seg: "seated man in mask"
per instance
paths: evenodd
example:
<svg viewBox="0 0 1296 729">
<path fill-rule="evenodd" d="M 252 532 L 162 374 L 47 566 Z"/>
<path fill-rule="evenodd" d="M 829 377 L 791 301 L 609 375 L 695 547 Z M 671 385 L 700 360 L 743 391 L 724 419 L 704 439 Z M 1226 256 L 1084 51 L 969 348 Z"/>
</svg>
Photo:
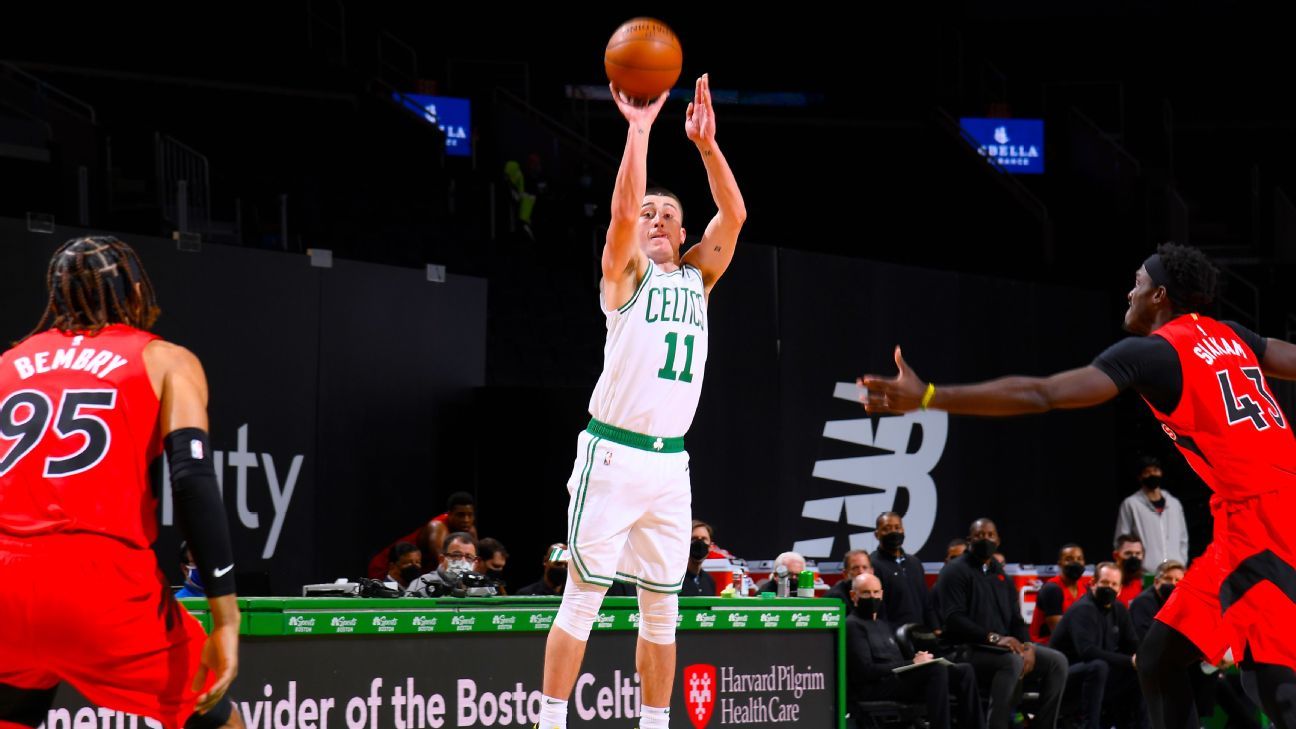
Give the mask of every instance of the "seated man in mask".
<svg viewBox="0 0 1296 729">
<path fill-rule="evenodd" d="M 1078 544 L 1070 543 L 1060 547 L 1058 561 L 1059 573 L 1043 584 L 1037 596 L 1029 632 L 1032 640 L 1040 645 L 1048 645 L 1051 637 L 1066 610 L 1077 600 L 1088 591 L 1091 579 L 1085 576 L 1085 557 L 1082 548 Z"/>
<path fill-rule="evenodd" d="M 1122 577 L 1121 571 L 1113 562 L 1103 562 L 1096 566 L 1092 590 L 1079 598 L 1063 616 L 1049 645 L 1066 655 L 1072 665 L 1091 664 L 1099 668 L 1105 680 L 1101 684 L 1087 681 L 1081 699 L 1087 726 L 1093 729 L 1115 725 L 1122 728 L 1145 727 L 1148 722 L 1136 673 L 1135 655 L 1138 645 L 1138 638 L 1128 611 L 1117 599 Z M 1100 723 L 1099 715 L 1104 707 L 1111 713 L 1110 719 Z"/>
<path fill-rule="evenodd" d="M 405 542 L 397 542 L 390 548 L 388 558 L 388 570 L 386 582 L 387 586 L 393 589 L 406 590 L 410 584 L 423 575 L 421 551 L 415 545 Z"/>
<path fill-rule="evenodd" d="M 716 583 L 712 577 L 702 569 L 703 562 L 707 559 L 711 545 L 708 538 L 696 535 L 702 529 L 694 529 L 695 535 L 691 542 L 690 547 L 689 559 L 679 595 L 683 597 L 694 596 L 704 596 L 713 597 L 717 595 Z"/>
<path fill-rule="evenodd" d="M 1113 555 L 1113 559 L 1122 572 L 1122 580 L 1117 599 L 1128 608 L 1132 602 L 1143 590 L 1144 562 L 1144 549 L 1140 536 L 1132 534 L 1121 534 L 1116 539 L 1116 545 Z"/>
<path fill-rule="evenodd" d="M 1038 685 L 1040 705 L 1032 726 L 1036 729 L 1055 729 L 1067 676 L 1068 663 L 1065 656 L 1051 648 L 1030 643 L 1026 624 L 1022 618 L 1016 589 L 993 556 L 999 545 L 999 534 L 993 521 L 981 517 L 971 524 L 969 534 L 969 548 L 963 555 L 952 560 L 942 570 L 935 587 L 943 628 L 942 640 L 955 647 L 960 661 L 971 663 L 983 685 L 988 683 L 990 694 L 988 724 L 991 729 L 1009 729 L 1023 680 Z"/>
<path fill-rule="evenodd" d="M 543 573 L 541 579 L 536 582 L 521 588 L 514 594 L 520 596 L 551 596 L 562 595 L 567 581 L 566 545 L 562 543 L 556 543 L 549 546 L 546 551 L 543 563 Z"/>
<path fill-rule="evenodd" d="M 974 669 L 966 664 L 946 665 L 939 663 L 894 674 L 893 669 L 912 664 L 919 665 L 935 660 L 931 653 L 919 651 L 911 661 L 905 659 L 887 622 L 876 618 L 885 594 L 879 578 L 869 573 L 863 573 L 854 578 L 852 591 L 853 611 L 846 621 L 848 698 L 850 702 L 878 701 L 923 702 L 927 708 L 927 718 L 930 729 L 949 729 L 951 719 L 949 698 L 953 695 L 957 700 L 960 729 L 985 729 L 985 720 L 981 710 Z"/>
<path fill-rule="evenodd" d="M 425 596 L 438 592 L 445 592 L 458 583 L 462 575 L 473 572 L 478 559 L 476 538 L 466 532 L 455 532 L 446 537 L 440 552 L 438 569 L 422 576 L 412 582 L 405 591 L 408 596 Z M 439 586 L 432 585 L 440 582 Z"/>
</svg>

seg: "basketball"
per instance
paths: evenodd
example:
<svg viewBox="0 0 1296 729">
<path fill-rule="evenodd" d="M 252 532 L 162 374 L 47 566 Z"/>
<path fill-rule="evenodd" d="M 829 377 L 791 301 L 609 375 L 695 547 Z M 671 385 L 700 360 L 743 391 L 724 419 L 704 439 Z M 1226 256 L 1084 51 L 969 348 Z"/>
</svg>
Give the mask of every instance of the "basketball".
<svg viewBox="0 0 1296 729">
<path fill-rule="evenodd" d="M 608 77 L 614 86 L 636 101 L 647 103 L 675 85 L 682 70 L 682 49 L 676 34 L 663 22 L 652 18 L 640 17 L 627 21 L 617 28 L 607 45 L 605 53 L 605 69 Z"/>
</svg>

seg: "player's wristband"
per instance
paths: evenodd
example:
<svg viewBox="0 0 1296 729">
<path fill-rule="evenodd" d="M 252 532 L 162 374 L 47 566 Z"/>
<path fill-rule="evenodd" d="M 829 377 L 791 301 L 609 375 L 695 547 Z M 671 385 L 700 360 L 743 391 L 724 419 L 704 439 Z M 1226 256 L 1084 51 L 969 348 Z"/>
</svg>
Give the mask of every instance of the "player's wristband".
<svg viewBox="0 0 1296 729">
<path fill-rule="evenodd" d="M 936 389 L 935 385 L 929 382 L 921 399 L 920 406 L 922 410 L 927 410 L 934 396 Z"/>
</svg>

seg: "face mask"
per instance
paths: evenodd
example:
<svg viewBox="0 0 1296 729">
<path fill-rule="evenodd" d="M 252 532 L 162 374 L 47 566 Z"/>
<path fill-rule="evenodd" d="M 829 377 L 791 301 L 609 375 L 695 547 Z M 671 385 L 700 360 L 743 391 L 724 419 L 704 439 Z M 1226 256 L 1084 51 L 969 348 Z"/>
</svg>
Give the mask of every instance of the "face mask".
<svg viewBox="0 0 1296 729">
<path fill-rule="evenodd" d="M 700 539 L 694 539 L 691 543 L 689 556 L 690 560 L 697 561 L 704 560 L 711 549 L 706 542 Z"/>
<path fill-rule="evenodd" d="M 471 572 L 473 569 L 473 563 L 467 560 L 447 560 L 445 571 L 451 573 L 457 572 L 461 574 Z"/>
<path fill-rule="evenodd" d="M 1068 563 L 1062 567 L 1062 572 L 1065 578 L 1073 583 L 1077 581 L 1083 576 L 1085 569 L 1085 565 L 1078 563 Z"/>
<path fill-rule="evenodd" d="M 1167 601 L 1175 588 L 1175 584 L 1165 583 L 1156 588 L 1157 593 L 1161 600 L 1163 602 Z"/>
<path fill-rule="evenodd" d="M 970 547 L 970 551 L 977 560 L 983 562 L 991 559 L 998 546 L 994 541 L 987 539 L 976 539 L 971 542 Z"/>
<path fill-rule="evenodd" d="M 879 538 L 879 542 L 883 550 L 887 552 L 894 552 L 902 546 L 904 539 L 904 532 L 891 532 Z"/>
<path fill-rule="evenodd" d="M 407 565 L 400 570 L 400 581 L 405 584 L 409 584 L 420 576 L 422 572 L 421 566 L 416 565 Z"/>
<path fill-rule="evenodd" d="M 1124 576 L 1127 580 L 1137 575 L 1141 574 L 1142 568 L 1142 559 L 1138 557 L 1130 557 L 1123 562 L 1121 568 Z"/>
<path fill-rule="evenodd" d="M 1156 489 L 1160 487 L 1162 482 L 1162 477 L 1158 476 L 1149 476 L 1142 479 L 1141 483 L 1144 489 L 1151 490 Z"/>
<path fill-rule="evenodd" d="M 862 597 L 856 600 L 854 611 L 856 615 L 869 620 L 873 619 L 879 609 L 881 602 L 881 598 L 871 597 L 866 598 Z"/>
<path fill-rule="evenodd" d="M 1101 608 L 1110 608 L 1115 601 L 1117 593 L 1113 588 L 1105 587 L 1098 587 L 1094 590 L 1093 597 L 1095 603 Z"/>
<path fill-rule="evenodd" d="M 556 587 L 564 585 L 567 579 L 567 569 L 564 567 L 549 568 L 546 572 L 550 584 Z"/>
</svg>

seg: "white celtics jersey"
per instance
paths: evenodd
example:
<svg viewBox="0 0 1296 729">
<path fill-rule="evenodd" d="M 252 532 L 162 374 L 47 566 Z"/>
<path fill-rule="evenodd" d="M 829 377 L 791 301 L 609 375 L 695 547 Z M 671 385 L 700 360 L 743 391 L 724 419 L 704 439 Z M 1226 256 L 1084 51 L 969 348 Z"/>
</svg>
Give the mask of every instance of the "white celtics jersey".
<svg viewBox="0 0 1296 729">
<path fill-rule="evenodd" d="M 621 308 L 609 311 L 603 303 L 608 329 L 604 352 L 604 368 L 588 405 L 592 416 L 603 423 L 646 435 L 681 438 L 688 431 L 698 405 L 708 352 L 706 297 L 700 270 L 689 265 L 667 274 L 650 261 L 648 271 L 632 298 Z"/>
</svg>

